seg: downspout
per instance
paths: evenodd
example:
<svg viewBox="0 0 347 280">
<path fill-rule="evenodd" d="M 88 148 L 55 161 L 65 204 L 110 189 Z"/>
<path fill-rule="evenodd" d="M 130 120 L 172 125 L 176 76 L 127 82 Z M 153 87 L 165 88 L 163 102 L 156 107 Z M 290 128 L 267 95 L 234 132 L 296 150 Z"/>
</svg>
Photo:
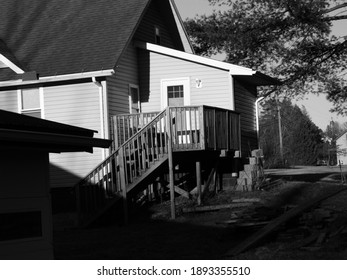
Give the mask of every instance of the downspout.
<svg viewBox="0 0 347 280">
<path fill-rule="evenodd" d="M 265 97 L 260 97 L 258 98 L 257 98 L 255 102 L 256 112 L 256 125 L 257 135 L 258 149 L 260 149 L 260 145 L 259 134 L 260 136 L 259 129 L 259 110 L 258 105 L 259 107 L 259 102 L 263 100 L 264 98 Z"/>
<path fill-rule="evenodd" d="M 103 86 L 103 82 L 96 81 L 96 77 L 92 77 L 92 82 L 98 87 L 99 91 L 99 95 L 100 113 L 101 130 L 100 133 L 102 138 L 105 139 L 109 139 L 108 130 L 107 132 L 108 124 L 108 120 L 107 115 L 105 115 L 107 112 L 106 95 L 105 86 Z M 103 149 L 102 156 L 103 161 L 108 155 L 108 151 L 107 149 Z"/>
</svg>

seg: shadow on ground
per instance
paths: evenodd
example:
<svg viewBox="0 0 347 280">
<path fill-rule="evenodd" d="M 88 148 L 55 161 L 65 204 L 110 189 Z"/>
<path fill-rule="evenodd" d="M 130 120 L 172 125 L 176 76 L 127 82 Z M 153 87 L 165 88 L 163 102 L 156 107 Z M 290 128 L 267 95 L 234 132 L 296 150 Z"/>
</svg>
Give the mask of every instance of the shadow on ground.
<svg viewBox="0 0 347 280">
<path fill-rule="evenodd" d="M 150 259 L 157 259 L 161 260 L 172 259 L 176 260 L 183 259 L 223 259 L 225 252 L 233 246 L 236 240 L 244 236 L 245 232 L 238 233 L 230 229 L 214 227 L 193 225 L 188 223 L 172 222 L 159 220 L 155 221 L 146 220 L 148 221 L 137 221 L 125 226 L 111 226 L 106 228 L 82 229 L 55 232 L 54 236 L 55 256 L 56 259 L 115 259 L 130 260 L 139 259 L 143 260 Z"/>
<path fill-rule="evenodd" d="M 320 180 L 322 179 L 335 173 L 336 172 L 328 172 L 324 173 L 318 173 L 320 174 L 314 173 L 297 174 L 279 175 L 269 175 L 269 176 L 272 180 L 281 179 L 288 181 L 311 182 L 310 183 L 321 181 Z"/>
</svg>

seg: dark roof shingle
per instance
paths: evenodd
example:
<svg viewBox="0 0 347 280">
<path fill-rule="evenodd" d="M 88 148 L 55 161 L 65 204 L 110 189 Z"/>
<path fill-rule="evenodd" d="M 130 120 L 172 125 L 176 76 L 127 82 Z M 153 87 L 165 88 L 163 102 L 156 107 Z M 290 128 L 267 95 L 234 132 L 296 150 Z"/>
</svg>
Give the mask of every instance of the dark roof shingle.
<svg viewBox="0 0 347 280">
<path fill-rule="evenodd" d="M 13 0 L 2 0 L 0 12 L 1 23 L 0 28 L 0 38 L 18 61 L 30 71 L 35 71 L 41 76 L 39 77 L 113 69 L 122 52 L 129 41 L 150 0 L 100 0 L 96 1 L 76 0 L 33 0 L 29 1 Z M 0 77 L 4 80 L 6 76 Z"/>
</svg>

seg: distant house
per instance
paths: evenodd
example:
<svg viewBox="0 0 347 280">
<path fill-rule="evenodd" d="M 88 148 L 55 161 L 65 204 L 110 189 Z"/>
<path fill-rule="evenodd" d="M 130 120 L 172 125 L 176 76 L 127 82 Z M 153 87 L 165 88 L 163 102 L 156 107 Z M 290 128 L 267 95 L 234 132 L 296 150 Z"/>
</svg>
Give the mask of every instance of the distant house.
<svg viewBox="0 0 347 280">
<path fill-rule="evenodd" d="M 0 110 L 0 148 L 1 152 L 0 163 L 1 176 L 0 195 L 0 259 L 48 259 L 53 258 L 52 235 L 52 217 L 49 180 L 49 153 L 74 152 L 93 152 L 93 147 L 106 148 L 110 147 L 110 141 L 106 140 L 93 138 L 94 131 L 80 128 Z"/>
<path fill-rule="evenodd" d="M 347 132 L 345 132 L 337 138 L 336 142 L 336 146 L 337 164 L 347 165 Z"/>
<path fill-rule="evenodd" d="M 197 106 L 208 105 L 239 113 L 239 121 L 234 120 L 233 135 L 238 139 L 233 148 L 240 150 L 245 155 L 252 149 L 257 148 L 256 117 L 255 103 L 257 96 L 257 86 L 277 84 L 278 81 L 255 70 L 201 57 L 194 53 L 173 0 L 103 0 L 86 2 L 82 0 L 62 2 L 58 0 L 31 1 L 5 0 L 1 4 L 0 15 L 1 19 L 0 32 L 0 109 L 38 117 L 45 119 L 98 131 L 97 137 L 111 139 L 114 133 L 130 136 L 129 125 L 114 127 L 114 116 L 128 114 L 140 114 L 163 111 L 167 106 Z M 72 154 L 50 154 L 51 172 L 50 180 L 52 188 L 71 188 L 113 152 L 95 149 L 93 154 L 78 153 Z M 192 128 L 195 118 L 187 117 L 184 121 L 186 128 Z M 218 138 L 210 136 L 208 144 L 212 145 Z M 188 138 L 181 133 L 180 141 L 189 142 Z M 238 127 L 235 123 L 240 124 L 240 136 L 236 132 Z M 223 149 L 227 149 L 231 147 L 229 142 Z M 220 125 L 225 126 L 228 122 L 223 121 Z M 209 128 L 208 133 L 217 133 Z M 185 119 L 176 117 L 176 121 Z M 229 137 L 232 133 L 224 134 Z"/>
</svg>

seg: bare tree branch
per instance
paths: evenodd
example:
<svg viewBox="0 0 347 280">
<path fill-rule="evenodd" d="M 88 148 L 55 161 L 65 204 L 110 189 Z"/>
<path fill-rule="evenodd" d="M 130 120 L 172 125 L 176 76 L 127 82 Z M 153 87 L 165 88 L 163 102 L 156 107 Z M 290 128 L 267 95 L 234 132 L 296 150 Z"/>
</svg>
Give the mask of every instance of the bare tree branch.
<svg viewBox="0 0 347 280">
<path fill-rule="evenodd" d="M 327 17 L 323 18 L 323 21 L 334 21 L 347 19 L 347 15 L 342 15 L 344 16 L 337 16 Z"/>
<path fill-rule="evenodd" d="M 329 13 L 336 10 L 346 7 L 347 7 L 347 3 L 344 3 L 337 5 L 331 8 L 325 10 L 324 13 Z"/>
</svg>

